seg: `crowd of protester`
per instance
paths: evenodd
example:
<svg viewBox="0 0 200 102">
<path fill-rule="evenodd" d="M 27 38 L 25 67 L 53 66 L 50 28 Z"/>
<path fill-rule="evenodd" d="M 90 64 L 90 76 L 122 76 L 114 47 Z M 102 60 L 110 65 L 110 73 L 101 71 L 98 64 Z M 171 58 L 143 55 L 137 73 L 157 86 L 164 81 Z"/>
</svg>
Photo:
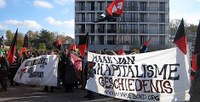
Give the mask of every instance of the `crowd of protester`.
<svg viewBox="0 0 200 102">
<path fill-rule="evenodd" d="M 86 83 L 85 78 L 82 78 L 86 75 L 82 75 L 82 76 L 81 80 L 76 77 L 75 71 L 72 64 L 70 57 L 70 53 L 72 53 L 82 58 L 86 66 L 86 58 L 87 57 L 82 57 L 77 53 L 73 50 L 67 50 L 67 49 L 63 51 L 55 50 L 43 52 L 35 51 L 29 51 L 21 53 L 18 51 L 16 51 L 16 53 L 14 57 L 15 59 L 13 64 L 10 64 L 6 57 L 6 56 L 8 52 L 7 50 L 3 51 L 4 50 L 0 50 L 0 81 L 1 87 L 0 92 L 7 91 L 8 85 L 10 85 L 10 87 L 20 86 L 20 83 L 15 83 L 17 82 L 13 81 L 15 75 L 17 71 L 23 62 L 25 60 L 30 58 L 35 57 L 42 55 L 56 55 L 59 57 L 58 72 L 58 87 L 48 86 L 44 86 L 44 92 L 52 92 L 56 89 L 60 88 L 64 88 L 65 92 L 73 93 L 73 89 L 76 88 L 84 88 L 84 87 Z M 87 67 L 85 66 L 84 66 L 85 69 Z M 33 86 L 35 85 L 31 85 L 29 86 Z"/>
<path fill-rule="evenodd" d="M 76 88 L 80 88 L 84 89 L 86 85 L 86 82 L 88 78 L 91 74 L 90 74 L 92 70 L 90 70 L 91 68 L 91 63 L 88 63 L 87 60 L 87 54 L 86 52 L 84 56 L 80 56 L 80 55 L 75 49 L 71 49 L 67 50 L 67 49 L 62 51 L 58 50 L 47 51 L 45 52 L 39 51 L 33 50 L 35 51 L 29 51 L 21 53 L 18 51 L 16 51 L 16 53 L 14 57 L 15 59 L 13 64 L 10 64 L 6 58 L 8 51 L 1 51 L 0 49 L 0 79 L 1 87 L 0 92 L 5 91 L 7 91 L 7 84 L 8 82 L 11 87 L 20 86 L 20 83 L 15 83 L 17 82 L 13 81 L 15 75 L 17 71 L 23 62 L 24 60 L 42 55 L 56 55 L 59 57 L 58 70 L 58 83 L 57 87 L 49 86 L 44 86 L 44 92 L 54 92 L 54 90 L 58 89 L 63 88 L 65 92 L 69 93 L 73 93 L 73 89 Z M 82 60 L 82 70 L 81 79 L 76 76 L 75 70 L 73 67 L 73 65 L 70 57 L 70 53 L 71 53 L 81 58 Z M 83 98 L 93 99 L 96 97 L 95 96 L 93 92 L 88 90 L 88 94 Z M 113 51 L 108 51 L 104 50 L 102 51 L 96 51 L 96 53 L 109 54 L 117 54 Z M 36 86 L 34 85 L 29 85 L 32 86 Z"/>
</svg>

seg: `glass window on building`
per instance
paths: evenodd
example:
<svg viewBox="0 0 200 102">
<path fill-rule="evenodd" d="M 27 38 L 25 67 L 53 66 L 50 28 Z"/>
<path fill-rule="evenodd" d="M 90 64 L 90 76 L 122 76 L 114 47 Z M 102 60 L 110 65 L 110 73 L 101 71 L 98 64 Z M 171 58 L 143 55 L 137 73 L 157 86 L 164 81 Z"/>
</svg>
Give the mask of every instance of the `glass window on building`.
<svg viewBox="0 0 200 102">
<path fill-rule="evenodd" d="M 138 25 L 137 24 L 133 24 L 131 25 L 132 29 L 132 33 L 137 34 L 139 30 L 138 29 Z"/>
<path fill-rule="evenodd" d="M 159 45 L 165 45 L 165 37 L 166 36 L 163 35 L 159 36 Z"/>
<path fill-rule="evenodd" d="M 127 22 L 131 22 L 132 21 L 131 14 L 132 13 L 127 13 L 126 16 L 126 20 Z"/>
<path fill-rule="evenodd" d="M 165 11 L 165 2 L 159 2 L 159 10 L 161 11 Z"/>
<path fill-rule="evenodd" d="M 142 34 L 147 33 L 147 24 L 142 24 L 138 25 L 140 26 L 140 33 L 144 33 Z"/>
<path fill-rule="evenodd" d="M 86 21 L 90 22 L 94 22 L 95 20 L 95 13 L 86 13 Z"/>
<path fill-rule="evenodd" d="M 101 33 L 105 33 L 105 24 L 101 24 L 97 25 L 97 27 L 98 31 L 96 32 Z"/>
<path fill-rule="evenodd" d="M 138 45 L 138 35 L 131 35 L 131 44 L 134 45 Z"/>
<path fill-rule="evenodd" d="M 127 25 L 125 24 L 119 24 L 118 27 L 117 31 L 118 29 L 119 31 L 119 33 L 127 33 Z"/>
<path fill-rule="evenodd" d="M 131 15 L 131 21 L 136 22 L 138 22 L 138 13 L 130 13 Z"/>
<path fill-rule="evenodd" d="M 77 24 L 75 28 L 75 32 L 78 33 L 85 33 L 85 24 Z"/>
<path fill-rule="evenodd" d="M 123 44 L 124 43 L 123 40 L 124 38 L 123 37 L 125 36 L 121 35 L 118 35 L 117 44 Z"/>
<path fill-rule="evenodd" d="M 147 13 L 140 13 L 140 22 L 147 22 Z"/>
<path fill-rule="evenodd" d="M 87 24 L 86 27 L 86 32 L 93 33 L 95 32 L 95 25 L 93 24 Z"/>
<path fill-rule="evenodd" d="M 137 34 L 138 32 L 138 25 L 136 24 L 128 24 L 127 29 L 127 33 L 132 33 Z"/>
<path fill-rule="evenodd" d="M 127 13 L 125 12 L 124 11 L 121 17 L 121 22 L 126 22 L 127 20 L 126 19 L 127 15 L 126 17 Z"/>
<path fill-rule="evenodd" d="M 147 41 L 148 37 L 147 35 L 140 35 L 140 45 L 142 45 Z"/>
<path fill-rule="evenodd" d="M 146 11 L 147 9 L 147 2 L 141 2 L 139 3 L 140 5 L 140 10 L 142 11 Z"/>
<path fill-rule="evenodd" d="M 75 6 L 76 11 L 84 11 L 85 9 L 85 2 L 83 1 L 77 1 L 76 4 L 76 8 Z"/>
<path fill-rule="evenodd" d="M 98 1 L 97 4 L 97 10 L 100 11 L 104 11 L 106 7 L 106 2 L 102 1 Z"/>
<path fill-rule="evenodd" d="M 118 44 L 129 45 L 131 41 L 131 37 L 128 35 L 119 35 L 117 40 L 118 42 L 117 41 Z"/>
<path fill-rule="evenodd" d="M 159 14 L 160 22 L 165 22 L 165 13 L 161 13 Z"/>
<path fill-rule="evenodd" d="M 108 35 L 107 38 L 107 44 L 110 45 L 114 45 L 116 41 L 116 35 Z"/>
<path fill-rule="evenodd" d="M 90 35 L 89 38 L 90 43 L 88 44 L 94 45 L 95 43 L 95 36 L 94 35 Z"/>
<path fill-rule="evenodd" d="M 165 25 L 164 24 L 160 24 L 159 29 L 160 34 L 165 34 Z"/>
<path fill-rule="evenodd" d="M 86 10 L 90 11 L 94 11 L 95 9 L 95 2 L 94 1 L 90 1 L 86 3 L 87 7 L 86 5 Z"/>
<path fill-rule="evenodd" d="M 76 14 L 75 18 L 76 16 L 75 21 L 78 22 L 85 22 L 85 13 L 76 13 Z"/>
<path fill-rule="evenodd" d="M 128 34 L 132 33 L 132 26 L 131 28 L 132 24 L 128 24 L 127 27 L 127 32 Z"/>
<path fill-rule="evenodd" d="M 116 24 L 108 24 L 107 27 L 107 33 L 116 33 Z"/>
<path fill-rule="evenodd" d="M 102 35 L 97 35 L 98 43 L 98 44 L 103 45 L 104 45 L 104 36 Z"/>
<path fill-rule="evenodd" d="M 131 11 L 137 11 L 138 9 L 137 1 L 130 1 L 131 7 Z"/>
<path fill-rule="evenodd" d="M 130 35 L 124 35 L 123 34 L 124 38 L 123 40 L 125 45 L 130 45 L 131 41 L 131 39 Z"/>
</svg>

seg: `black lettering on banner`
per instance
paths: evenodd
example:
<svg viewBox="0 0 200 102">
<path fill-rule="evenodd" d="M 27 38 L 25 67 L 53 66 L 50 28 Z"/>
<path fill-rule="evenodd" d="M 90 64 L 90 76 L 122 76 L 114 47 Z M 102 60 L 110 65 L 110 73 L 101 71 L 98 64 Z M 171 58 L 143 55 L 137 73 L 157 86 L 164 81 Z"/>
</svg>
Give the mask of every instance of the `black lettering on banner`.
<svg viewBox="0 0 200 102">
<path fill-rule="evenodd" d="M 160 96 L 158 95 L 149 95 L 148 98 L 149 101 L 160 101 Z"/>
<path fill-rule="evenodd" d="M 25 64 L 25 67 L 30 66 L 39 65 L 37 64 L 47 65 L 48 63 L 48 58 L 44 58 L 43 57 L 36 59 L 32 60 L 28 60 Z"/>
<path fill-rule="evenodd" d="M 169 74 L 169 78 L 167 79 L 172 80 L 179 80 L 180 75 L 175 76 L 177 77 L 172 77 L 172 73 L 178 72 L 177 71 L 177 67 L 175 66 L 180 66 L 180 64 L 169 64 L 170 68 Z M 173 71 L 172 68 L 175 67 L 175 69 Z"/>
<path fill-rule="evenodd" d="M 29 78 L 34 78 L 32 77 L 37 78 L 43 78 L 44 77 L 44 73 L 43 72 L 39 72 L 35 71 L 35 72 L 29 74 Z"/>
<path fill-rule="evenodd" d="M 112 57 L 106 56 L 93 55 L 92 62 L 106 63 L 114 63 L 112 61 Z"/>
<path fill-rule="evenodd" d="M 121 91 L 134 91 L 146 93 L 164 93 L 171 94 L 173 91 L 173 89 L 169 81 L 167 80 L 154 80 L 154 81 L 151 79 L 147 80 L 141 79 L 123 78 L 117 78 L 113 79 L 112 77 L 99 77 L 98 81 L 99 85 L 100 85 L 106 89 L 109 89 Z"/>
</svg>

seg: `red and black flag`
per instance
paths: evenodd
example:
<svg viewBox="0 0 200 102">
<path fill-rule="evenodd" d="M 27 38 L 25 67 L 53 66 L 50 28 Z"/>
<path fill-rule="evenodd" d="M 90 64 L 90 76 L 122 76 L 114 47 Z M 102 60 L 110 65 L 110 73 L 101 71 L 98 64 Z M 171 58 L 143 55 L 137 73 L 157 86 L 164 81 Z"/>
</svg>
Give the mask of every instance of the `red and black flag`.
<svg viewBox="0 0 200 102">
<path fill-rule="evenodd" d="M 7 58 L 11 65 L 12 63 L 13 65 L 15 58 L 14 57 L 16 53 L 17 39 L 18 33 L 18 29 L 17 29 L 11 44 L 9 50 L 8 51 Z"/>
<path fill-rule="evenodd" d="M 29 40 L 28 35 L 25 35 L 24 40 L 23 48 L 20 50 L 20 54 L 21 56 L 24 51 L 26 54 L 27 50 L 28 46 L 29 48 Z"/>
<path fill-rule="evenodd" d="M 177 31 L 174 39 L 173 43 L 175 43 L 180 50 L 185 54 L 187 53 L 187 49 L 186 44 L 187 44 L 187 40 L 185 32 L 184 24 L 184 20 L 182 19 Z"/>
<path fill-rule="evenodd" d="M 140 53 L 145 53 L 147 50 L 147 48 L 150 42 L 151 38 L 149 38 L 140 49 Z"/>
<path fill-rule="evenodd" d="M 115 18 L 113 17 L 121 17 L 122 14 L 124 9 L 124 0 L 115 0 L 106 8 L 105 12 L 100 15 L 98 20 L 96 21 L 95 22 L 95 23 L 100 22 L 102 22 L 106 20 L 113 19 Z"/>
<path fill-rule="evenodd" d="M 192 55 L 192 65 L 191 76 L 191 80 L 194 80 L 194 76 L 196 71 L 198 70 L 198 67 L 200 64 L 199 60 L 200 62 L 200 54 L 199 56 L 200 52 L 200 23 L 199 23 L 197 31 L 197 36 L 196 37 L 194 51 Z"/>
<path fill-rule="evenodd" d="M 56 46 L 57 49 L 61 50 L 62 46 L 62 42 L 58 37 L 57 41 Z"/>
<path fill-rule="evenodd" d="M 81 56 L 83 57 L 85 53 L 85 51 L 86 51 L 88 47 L 89 33 L 87 33 L 83 38 L 79 40 L 79 45 L 78 43 L 77 47 L 79 50 Z"/>
</svg>

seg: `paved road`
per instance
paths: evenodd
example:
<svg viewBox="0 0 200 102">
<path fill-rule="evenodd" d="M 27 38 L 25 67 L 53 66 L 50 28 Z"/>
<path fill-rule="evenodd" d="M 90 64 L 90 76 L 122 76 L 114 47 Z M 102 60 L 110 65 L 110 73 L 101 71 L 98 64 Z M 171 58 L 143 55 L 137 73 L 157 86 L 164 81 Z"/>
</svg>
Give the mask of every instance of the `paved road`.
<svg viewBox="0 0 200 102">
<path fill-rule="evenodd" d="M 116 99 L 109 97 L 104 96 L 97 94 L 95 94 L 95 98 L 96 97 L 94 100 L 89 100 L 85 98 L 83 98 L 86 93 L 87 93 L 86 90 L 80 89 L 74 89 L 74 92 L 72 93 L 67 93 L 63 91 L 65 90 L 59 89 L 61 90 L 56 90 L 53 92 L 41 92 L 43 91 L 43 87 L 37 86 L 38 87 L 33 87 L 26 85 L 20 85 L 22 86 L 10 87 L 9 86 L 8 91 L 4 92 L 0 92 L 0 102 L 112 102 L 120 102 L 123 100 Z"/>
</svg>

